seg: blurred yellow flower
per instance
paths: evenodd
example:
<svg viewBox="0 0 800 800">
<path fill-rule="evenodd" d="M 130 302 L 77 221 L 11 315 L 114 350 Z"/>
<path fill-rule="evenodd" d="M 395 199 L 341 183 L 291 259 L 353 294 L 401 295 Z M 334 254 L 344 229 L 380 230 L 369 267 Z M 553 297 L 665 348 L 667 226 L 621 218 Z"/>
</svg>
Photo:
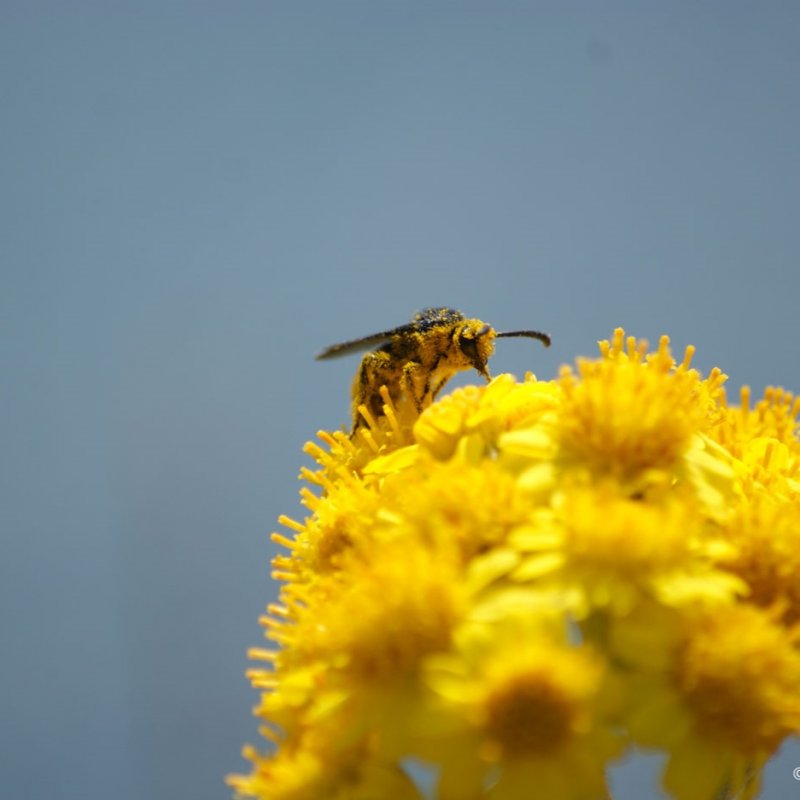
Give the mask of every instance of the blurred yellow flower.
<svg viewBox="0 0 800 800">
<path fill-rule="evenodd" d="M 289 532 L 272 536 L 286 551 L 274 560 L 274 577 L 282 582 L 281 596 L 263 619 L 271 645 L 250 652 L 260 664 L 247 673 L 262 695 L 256 711 L 271 747 L 264 753 L 246 748 L 252 771 L 229 779 L 238 796 L 269 800 L 387 800 L 436 797 L 440 800 L 607 800 L 606 768 L 635 744 L 667 755 L 663 786 L 677 800 L 755 797 L 761 767 L 787 738 L 800 732 L 800 452 L 796 421 L 800 405 L 788 392 L 771 388 L 753 408 L 746 389 L 740 407 L 727 404 L 719 369 L 704 377 L 691 366 L 693 347 L 676 363 L 664 336 L 655 351 L 617 329 L 596 360 L 583 359 L 553 382 L 499 375 L 488 386 L 459 388 L 416 415 L 408 402 L 397 406 L 384 390 L 384 415 L 369 413 L 354 435 L 322 432 L 306 449 L 318 468 L 302 470 L 305 520 L 280 519 Z"/>
<path fill-rule="evenodd" d="M 507 611 L 497 621 L 464 625 L 451 652 L 427 660 L 424 676 L 431 693 L 425 713 L 418 716 L 418 750 L 440 766 L 439 797 L 451 799 L 484 796 L 506 800 L 527 800 L 533 787 L 544 797 L 560 800 L 605 795 L 605 765 L 622 751 L 622 740 L 614 729 L 605 685 L 607 669 L 606 661 L 590 647 L 571 644 L 566 635 L 545 613 L 532 613 L 537 604 L 533 596 L 529 608 L 521 594 L 514 603 L 515 612 Z"/>
<path fill-rule="evenodd" d="M 634 741 L 644 746 L 664 749 L 670 755 L 663 782 L 673 797 L 683 800 L 700 800 L 719 796 L 754 797 L 758 793 L 760 769 L 786 738 L 800 732 L 800 628 L 785 628 L 774 615 L 747 603 L 720 603 L 685 610 L 679 615 L 659 609 L 640 609 L 628 619 L 616 621 L 611 637 L 612 650 L 628 670 L 625 723 Z"/>
</svg>

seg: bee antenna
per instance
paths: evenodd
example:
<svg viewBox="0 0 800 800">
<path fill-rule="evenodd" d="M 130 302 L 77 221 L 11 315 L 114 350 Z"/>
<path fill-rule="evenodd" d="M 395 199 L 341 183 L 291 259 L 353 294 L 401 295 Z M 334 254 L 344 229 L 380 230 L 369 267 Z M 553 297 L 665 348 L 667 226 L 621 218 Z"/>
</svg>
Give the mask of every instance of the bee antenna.
<svg viewBox="0 0 800 800">
<path fill-rule="evenodd" d="M 523 337 L 536 339 L 542 342 L 545 347 L 550 347 L 551 343 L 551 339 L 549 335 L 543 332 L 528 330 L 500 332 L 496 334 L 497 338 Z"/>
</svg>

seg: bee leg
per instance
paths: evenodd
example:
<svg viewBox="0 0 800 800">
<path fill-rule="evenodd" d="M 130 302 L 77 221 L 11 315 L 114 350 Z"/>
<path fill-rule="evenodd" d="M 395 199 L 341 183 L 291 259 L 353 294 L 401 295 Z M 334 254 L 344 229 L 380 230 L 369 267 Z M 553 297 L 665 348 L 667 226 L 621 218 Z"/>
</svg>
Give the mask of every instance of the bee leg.
<svg viewBox="0 0 800 800">
<path fill-rule="evenodd" d="M 380 387 L 386 384 L 391 394 L 395 393 L 396 379 L 393 374 L 392 360 L 388 353 L 381 351 L 368 353 L 363 357 L 359 370 L 354 380 L 352 388 L 353 431 L 366 424 L 358 409 L 363 404 L 374 417 L 379 417 L 383 415 L 383 401 L 380 395 Z"/>
<path fill-rule="evenodd" d="M 449 375 L 440 379 L 431 392 L 431 400 L 435 399 L 438 394 L 449 380 L 450 376 Z"/>
<path fill-rule="evenodd" d="M 429 396 L 430 391 L 429 382 L 429 374 L 419 363 L 411 361 L 406 364 L 403 368 L 401 383 L 402 388 L 406 394 L 410 397 L 418 413 L 420 413 L 430 401 Z"/>
</svg>

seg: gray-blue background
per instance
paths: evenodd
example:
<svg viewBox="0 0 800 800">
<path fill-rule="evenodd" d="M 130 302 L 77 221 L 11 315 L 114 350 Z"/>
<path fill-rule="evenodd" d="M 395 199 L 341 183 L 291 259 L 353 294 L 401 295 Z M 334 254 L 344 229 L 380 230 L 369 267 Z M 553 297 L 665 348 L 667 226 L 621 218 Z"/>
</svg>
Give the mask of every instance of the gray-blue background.
<svg viewBox="0 0 800 800">
<path fill-rule="evenodd" d="M 270 531 L 279 512 L 299 515 L 296 479 L 304 439 L 348 421 L 348 387 L 356 360 L 317 364 L 311 356 L 326 344 L 404 322 L 419 306 L 450 304 L 504 328 L 537 327 L 553 333 L 552 350 L 524 341 L 502 344 L 493 371 L 534 371 L 545 379 L 619 324 L 652 340 L 668 331 L 679 349 L 693 341 L 703 370 L 719 363 L 739 384 L 800 386 L 796 360 L 800 175 L 800 6 L 795 2 L 156 2 L 4 2 L 0 11 L 0 354 L 2 555 L 0 559 L 0 792 L 5 798 L 155 800 L 226 798 L 223 774 L 244 768 L 238 749 L 257 738 L 244 652 L 262 636 L 255 620 L 276 589 L 269 581 Z M 800 797 L 790 769 L 800 763 L 796 744 L 769 771 L 765 798 Z M 650 796 L 635 766 L 618 775 L 619 800 Z"/>
</svg>

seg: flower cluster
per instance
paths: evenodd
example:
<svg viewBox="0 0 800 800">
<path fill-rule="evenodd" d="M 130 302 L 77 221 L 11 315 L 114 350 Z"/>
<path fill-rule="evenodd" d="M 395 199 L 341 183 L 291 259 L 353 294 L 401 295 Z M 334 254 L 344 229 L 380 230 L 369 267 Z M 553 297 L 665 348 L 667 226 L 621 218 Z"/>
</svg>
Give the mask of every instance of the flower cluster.
<svg viewBox="0 0 800 800">
<path fill-rule="evenodd" d="M 800 733 L 800 448 L 796 421 L 800 403 L 785 391 L 771 389 L 754 405 L 745 389 L 739 406 L 727 404 L 719 369 L 704 378 L 691 365 L 692 349 L 677 363 L 664 336 L 655 352 L 618 329 L 595 360 L 582 360 L 550 382 L 500 375 L 487 386 L 458 389 L 417 416 L 385 394 L 385 415 L 360 428 L 355 436 L 325 433 L 306 449 L 320 468 L 303 472 L 302 500 L 311 513 L 302 523 L 281 518 L 293 535 L 273 535 L 288 551 L 273 561 L 282 596 L 263 621 L 273 646 L 250 653 L 264 664 L 250 672 L 252 683 L 263 692 L 257 712 L 274 747 L 267 755 L 247 748 L 252 772 L 229 778 L 238 795 L 263 800 L 400 800 L 435 796 L 441 800 L 587 800 L 608 798 L 607 767 L 634 747 L 654 748 L 667 756 L 662 787 L 677 800 L 756 796 L 761 768 L 786 738 Z"/>
</svg>

